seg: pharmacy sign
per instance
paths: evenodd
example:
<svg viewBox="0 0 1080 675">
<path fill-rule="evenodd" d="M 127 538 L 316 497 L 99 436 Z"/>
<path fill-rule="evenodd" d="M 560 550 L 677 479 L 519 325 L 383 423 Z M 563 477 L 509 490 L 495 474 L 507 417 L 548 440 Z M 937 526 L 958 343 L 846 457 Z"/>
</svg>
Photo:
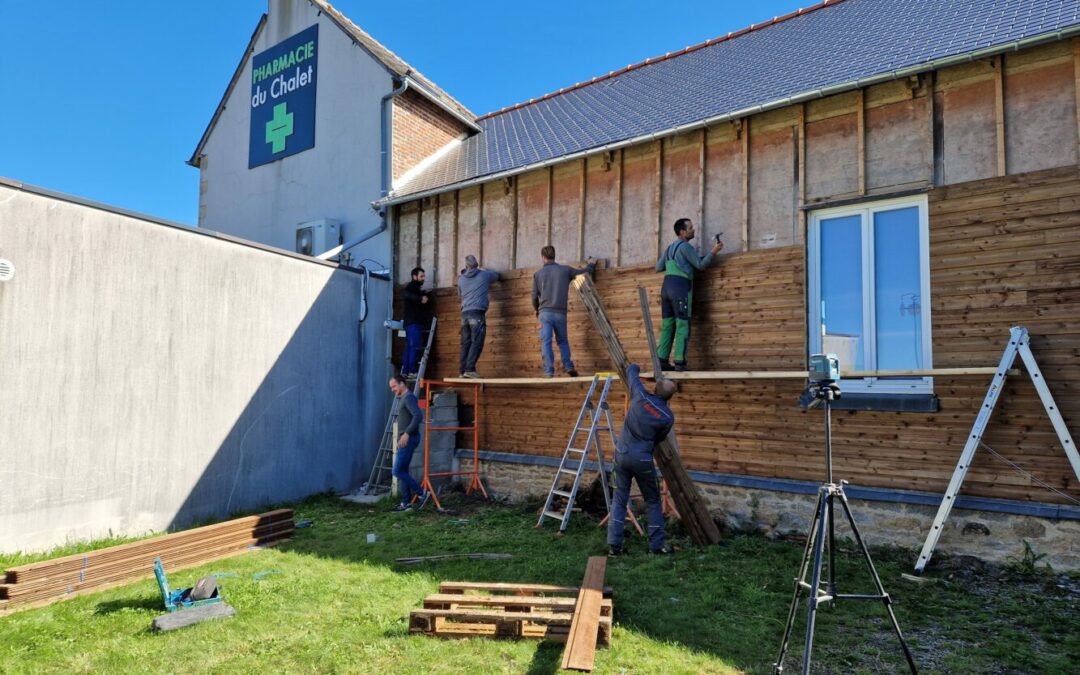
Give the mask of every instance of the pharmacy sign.
<svg viewBox="0 0 1080 675">
<path fill-rule="evenodd" d="M 253 168 L 315 147 L 315 116 L 318 40 L 317 24 L 252 57 L 250 107 L 249 168 Z"/>
</svg>

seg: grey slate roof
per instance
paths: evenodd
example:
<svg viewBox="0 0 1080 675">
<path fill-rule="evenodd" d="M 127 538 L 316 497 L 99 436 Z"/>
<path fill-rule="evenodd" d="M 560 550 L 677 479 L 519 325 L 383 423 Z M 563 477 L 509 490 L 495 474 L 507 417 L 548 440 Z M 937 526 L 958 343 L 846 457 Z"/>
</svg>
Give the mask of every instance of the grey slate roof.
<svg viewBox="0 0 1080 675">
<path fill-rule="evenodd" d="M 836 93 L 840 85 L 1032 37 L 1080 27 L 1080 0 L 833 0 L 796 16 L 708 43 L 700 48 L 614 73 L 537 100 L 478 119 L 482 131 L 464 141 L 392 193 L 387 201 L 405 201 L 408 196 L 451 188 L 457 183 L 495 174 L 504 174 L 546 161 L 772 103 L 783 105 L 785 99 L 833 87 Z"/>
</svg>

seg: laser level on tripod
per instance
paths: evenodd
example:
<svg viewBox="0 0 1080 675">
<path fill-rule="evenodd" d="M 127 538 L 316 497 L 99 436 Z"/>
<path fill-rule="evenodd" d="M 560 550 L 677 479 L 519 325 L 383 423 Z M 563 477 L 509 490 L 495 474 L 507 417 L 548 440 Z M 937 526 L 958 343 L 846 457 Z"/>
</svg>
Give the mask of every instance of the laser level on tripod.
<svg viewBox="0 0 1080 675">
<path fill-rule="evenodd" d="M 811 399 L 807 409 L 823 405 L 826 482 L 819 487 L 817 501 L 798 575 L 794 581 L 794 589 L 779 655 L 775 663 L 773 673 L 783 673 L 783 664 L 793 630 L 801 595 L 807 591 L 808 616 L 802 670 L 803 675 L 809 674 L 817 610 L 820 605 L 840 600 L 866 600 L 879 601 L 883 604 L 902 649 L 911 673 L 917 672 L 913 657 L 902 633 L 892 608 L 892 600 L 885 590 L 853 517 L 843 487 L 846 481 L 834 484 L 832 470 L 831 406 L 833 401 L 841 397 L 839 384 L 839 360 L 835 354 L 814 354 L 809 359 L 809 386 L 804 394 Z M 840 504 L 877 592 L 869 594 L 838 594 L 834 561 L 835 542 L 834 528 L 835 502 Z M 811 581 L 807 583 L 806 576 L 811 571 Z M 823 573 L 827 573 L 827 579 L 823 579 Z"/>
</svg>

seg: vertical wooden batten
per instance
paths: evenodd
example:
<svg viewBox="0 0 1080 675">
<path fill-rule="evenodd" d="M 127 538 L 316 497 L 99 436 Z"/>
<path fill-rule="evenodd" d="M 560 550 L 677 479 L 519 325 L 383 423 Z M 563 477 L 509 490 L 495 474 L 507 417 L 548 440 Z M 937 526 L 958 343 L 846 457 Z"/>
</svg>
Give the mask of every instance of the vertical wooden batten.
<svg viewBox="0 0 1080 675">
<path fill-rule="evenodd" d="M 806 164 L 805 160 L 806 150 L 806 103 L 800 103 L 798 108 L 797 149 L 797 177 L 798 187 L 797 198 L 798 202 L 797 215 L 799 231 L 803 242 L 807 242 L 806 233 L 806 213 L 803 208 L 806 202 Z"/>
<path fill-rule="evenodd" d="M 411 265 L 410 269 L 417 266 L 421 265 L 423 237 L 423 222 L 424 198 L 421 198 L 417 203 L 417 214 L 415 261 Z"/>
<path fill-rule="evenodd" d="M 581 159 L 581 176 L 579 196 L 578 231 L 577 260 L 584 260 L 585 232 L 586 200 L 587 196 L 587 156 Z"/>
<path fill-rule="evenodd" d="M 656 182 L 654 196 L 654 208 L 656 217 L 655 226 L 655 240 L 656 248 L 654 257 L 658 258 L 661 250 L 662 218 L 663 178 L 663 165 L 664 139 L 660 138 L 658 142 L 656 168 Z"/>
<path fill-rule="evenodd" d="M 453 204 L 453 246 L 455 267 L 460 264 L 461 258 L 459 248 L 460 219 L 459 215 L 460 197 L 460 191 L 455 189 Z"/>
<path fill-rule="evenodd" d="M 433 261 L 432 278 L 431 283 L 433 287 L 439 287 L 439 277 L 440 230 L 440 195 L 436 194 L 433 198 L 434 202 L 434 228 L 433 251 L 432 259 Z"/>
<path fill-rule="evenodd" d="M 511 205 L 511 252 L 510 269 L 516 269 L 517 265 L 517 249 L 518 227 L 518 176 L 510 177 L 511 185 L 511 194 L 512 198 Z"/>
<path fill-rule="evenodd" d="M 857 92 L 857 98 L 856 102 L 857 110 L 857 160 L 858 182 L 858 195 L 866 195 L 866 157 L 865 102 L 865 89 L 861 88 Z"/>
<path fill-rule="evenodd" d="M 698 186 L 699 194 L 697 216 L 695 221 L 698 227 L 704 228 L 705 207 L 706 193 L 706 170 L 707 154 L 706 150 L 707 146 L 707 128 L 703 127 L 700 132 L 699 139 L 699 153 Z"/>
<path fill-rule="evenodd" d="M 1077 126 L 1078 154 L 1076 159 L 1080 165 L 1080 38 L 1074 38 L 1072 42 L 1073 50 L 1074 84 L 1076 122 Z"/>
<path fill-rule="evenodd" d="M 1005 176 L 1007 169 L 1006 146 L 1005 138 L 1004 79 L 1005 60 L 1003 55 L 999 55 L 994 59 L 995 79 L 995 116 L 997 172 L 997 176 Z"/>
<path fill-rule="evenodd" d="M 742 176 L 742 196 L 741 200 L 742 228 L 741 236 L 742 240 L 741 250 L 749 251 L 749 224 L 750 212 L 749 181 L 750 145 L 749 141 L 750 129 L 750 117 L 741 119 L 738 129 L 742 142 L 741 146 Z"/>
<path fill-rule="evenodd" d="M 616 183 L 615 216 L 615 266 L 621 265 L 622 212 L 623 182 L 623 157 L 624 151 L 620 148 L 618 152 Z"/>
<path fill-rule="evenodd" d="M 483 252 L 484 215 L 484 208 L 485 186 L 484 182 L 479 184 L 479 194 L 478 217 L 477 225 L 478 231 L 478 260 L 484 261 Z"/>
</svg>

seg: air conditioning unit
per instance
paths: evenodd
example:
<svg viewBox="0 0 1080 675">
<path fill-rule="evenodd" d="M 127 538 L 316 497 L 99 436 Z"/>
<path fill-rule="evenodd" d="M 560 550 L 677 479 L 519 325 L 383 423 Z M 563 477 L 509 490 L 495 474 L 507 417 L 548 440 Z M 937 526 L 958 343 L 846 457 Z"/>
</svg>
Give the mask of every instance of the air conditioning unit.
<svg viewBox="0 0 1080 675">
<path fill-rule="evenodd" d="M 341 227 L 338 221 L 324 218 L 299 224 L 296 229 L 296 241 L 295 250 L 299 253 L 312 256 L 318 255 L 341 244 Z"/>
</svg>

